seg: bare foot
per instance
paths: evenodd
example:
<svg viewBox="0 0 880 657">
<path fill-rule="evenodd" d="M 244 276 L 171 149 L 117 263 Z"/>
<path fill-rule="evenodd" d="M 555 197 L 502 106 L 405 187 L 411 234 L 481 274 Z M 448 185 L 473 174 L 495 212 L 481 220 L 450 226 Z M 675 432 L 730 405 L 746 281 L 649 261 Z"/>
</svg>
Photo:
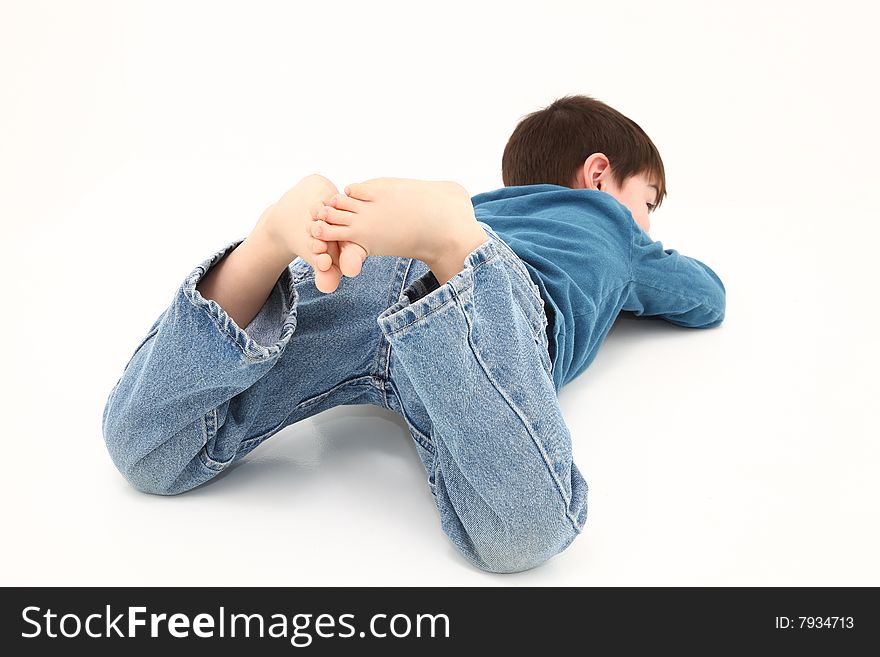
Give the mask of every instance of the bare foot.
<svg viewBox="0 0 880 657">
<path fill-rule="evenodd" d="M 489 238 L 477 222 L 469 194 L 460 184 L 446 181 L 427 181 L 399 178 L 378 178 L 345 187 L 345 194 L 338 194 L 318 212 L 311 228 L 313 237 L 326 241 L 349 241 L 359 246 L 363 254 L 351 247 L 351 256 L 344 254 L 346 267 L 354 267 L 356 253 L 362 262 L 367 255 L 392 255 L 419 259 L 430 265 L 437 264 L 446 269 L 450 266 L 462 268 L 465 255 Z"/>
<path fill-rule="evenodd" d="M 319 239 L 312 234 L 312 252 L 316 254 L 327 253 L 331 254 L 332 261 L 338 268 L 342 275 L 350 278 L 359 275 L 367 255 L 365 249 L 355 242 L 349 241 L 327 241 Z M 317 220 L 317 216 L 321 208 L 316 208 L 312 216 L 312 220 Z"/>
<path fill-rule="evenodd" d="M 337 187 L 328 179 L 316 173 L 305 177 L 283 195 L 274 205 L 269 208 L 259 220 L 258 225 L 264 225 L 271 238 L 279 242 L 288 252 L 291 260 L 298 256 L 310 264 L 315 272 L 315 285 L 321 292 L 330 293 L 337 289 L 342 275 L 338 262 L 340 253 L 338 243 L 314 240 L 311 234 L 311 226 L 319 209 L 332 197 L 339 193 Z"/>
</svg>

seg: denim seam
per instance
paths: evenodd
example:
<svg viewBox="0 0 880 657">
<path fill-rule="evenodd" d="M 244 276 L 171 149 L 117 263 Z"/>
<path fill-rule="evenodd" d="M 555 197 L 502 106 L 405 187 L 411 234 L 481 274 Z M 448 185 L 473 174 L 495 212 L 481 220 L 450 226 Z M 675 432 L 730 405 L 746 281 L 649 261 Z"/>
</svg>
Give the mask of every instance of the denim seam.
<svg viewBox="0 0 880 657">
<path fill-rule="evenodd" d="M 295 411 L 319 402 L 335 391 L 350 385 L 368 385 L 370 388 L 375 387 L 373 382 L 374 376 L 372 373 L 365 374 L 350 378 L 337 384 L 331 388 L 325 391 L 300 402 L 296 406 L 294 410 Z M 363 379 L 368 379 L 368 381 L 363 381 Z"/>
<path fill-rule="evenodd" d="M 532 291 L 531 295 L 527 295 L 536 314 L 534 317 L 527 314 L 525 318 L 532 328 L 534 340 L 541 351 L 542 362 L 552 381 L 554 365 L 548 353 L 549 344 L 546 329 L 549 322 L 546 312 L 545 302 L 540 293 L 540 289 L 531 278 L 524 264 L 512 248 L 497 235 L 493 234 L 496 242 L 500 242 L 502 251 L 501 258 L 511 264 L 513 271 L 518 272 L 518 276 Z M 503 252 L 507 252 L 506 257 Z"/>
<path fill-rule="evenodd" d="M 532 330 L 535 342 L 541 344 L 545 338 L 541 338 L 542 334 L 546 335 L 546 324 L 543 320 L 542 314 L 546 317 L 543 307 L 537 306 L 537 302 L 533 302 L 532 306 L 533 308 L 534 314 L 524 312 L 525 318 Z"/>
<path fill-rule="evenodd" d="M 503 251 L 501 257 L 511 263 L 516 274 L 529 288 L 533 288 L 535 285 L 530 276 L 529 276 L 522 271 L 522 261 L 515 253 L 511 254 L 507 249 L 502 247 Z"/>
<path fill-rule="evenodd" d="M 413 264 L 413 259 L 409 258 L 406 264 L 400 284 L 400 288 L 394 296 L 394 284 L 396 279 L 392 277 L 389 286 L 387 299 L 396 299 L 389 304 L 388 308 L 399 302 L 404 297 L 404 291 L 407 287 L 406 281 Z M 379 375 L 386 381 L 391 381 L 391 376 L 390 367 L 392 346 L 390 342 L 383 337 L 385 344 L 381 349 L 385 352 L 384 357 L 384 371 Z M 382 391 L 385 404 L 387 408 L 390 408 L 387 397 L 387 392 L 383 386 Z"/>
<path fill-rule="evenodd" d="M 316 402 L 318 397 L 323 398 L 328 394 L 343 385 L 352 383 L 363 377 L 358 377 L 355 379 L 351 379 L 336 386 L 325 392 L 308 399 L 302 402 L 298 405 L 280 422 L 275 427 L 264 433 L 244 440 L 239 443 L 239 448 L 237 454 L 246 449 L 250 449 L 254 442 L 258 444 L 253 447 L 255 447 L 285 428 L 289 423 L 290 416 L 294 414 L 301 406 L 307 402 L 311 403 L 314 399 Z"/>
<path fill-rule="evenodd" d="M 412 436 L 415 441 L 434 456 L 436 456 L 436 449 L 424 433 L 417 429 L 413 423 L 410 420 L 403 407 L 400 414 L 410 429 L 411 434 L 418 434 Z"/>
<path fill-rule="evenodd" d="M 201 422 L 202 420 L 203 446 L 205 446 L 212 439 L 216 436 L 217 428 L 217 424 L 216 407 L 201 417 Z M 214 416 L 213 427 L 213 432 L 208 423 L 208 416 L 213 415 Z"/>
<path fill-rule="evenodd" d="M 502 258 L 512 265 L 512 269 L 532 293 L 527 295 L 537 315 L 534 320 L 530 317 L 527 318 L 537 336 L 543 335 L 543 338 L 539 337 L 535 340 L 542 342 L 549 341 L 546 336 L 546 329 L 548 322 L 545 306 L 546 302 L 541 295 L 539 286 L 535 283 L 523 261 L 510 245 L 505 242 L 498 234 L 492 231 L 491 236 L 496 245 L 500 247 Z"/>
<path fill-rule="evenodd" d="M 208 432 L 206 420 L 207 416 L 213 412 L 216 418 L 216 409 L 212 409 L 212 411 L 200 417 L 197 421 L 201 430 L 204 441 L 199 451 L 196 455 L 203 464 L 212 469 L 217 470 L 222 469 L 228 462 L 222 464 L 210 458 L 207 454 L 207 441 L 206 437 Z M 156 450 L 151 450 L 136 459 L 128 468 L 129 471 L 135 471 L 141 463 L 152 454 Z M 206 459 L 212 463 L 222 467 L 213 467 L 206 462 Z"/>
<path fill-rule="evenodd" d="M 512 247 L 508 244 L 490 227 L 490 233 L 488 233 L 500 250 L 500 255 L 512 265 L 512 268 L 531 291 L 532 293 L 529 297 L 530 301 L 538 314 L 547 314 L 544 306 L 545 302 L 540 293 L 540 289 L 531 276 L 523 261 Z M 538 329 L 538 332 L 545 330 L 546 324 L 538 317 L 538 321 L 545 325 Z"/>
<path fill-rule="evenodd" d="M 258 444 L 264 441 L 284 428 L 290 417 L 295 411 L 291 411 L 278 425 L 266 432 L 260 435 L 241 441 L 237 453 L 245 449 L 250 448 L 252 444 L 256 442 Z"/>
<path fill-rule="evenodd" d="M 446 301 L 435 307 L 428 310 L 425 314 L 421 315 L 408 324 L 387 332 L 387 335 L 393 335 L 418 323 L 436 312 L 446 308 L 452 302 L 454 303 L 457 296 L 454 286 L 449 286 L 452 291 L 452 297 Z M 474 267 L 470 267 L 473 272 L 497 258 L 498 254 L 494 254 L 479 263 Z M 443 286 L 439 286 L 435 291 L 443 288 Z M 428 295 L 420 298 L 424 300 Z M 448 285 L 448 282 L 443 285 Z"/>
<path fill-rule="evenodd" d="M 207 453 L 207 445 L 199 452 L 200 459 L 204 466 L 216 471 L 221 471 L 227 467 L 235 458 L 235 455 L 226 461 L 217 461 L 209 456 Z"/>
<path fill-rule="evenodd" d="M 382 385 L 386 401 L 386 407 L 402 417 L 411 431 L 417 433 L 420 438 L 412 436 L 419 444 L 433 455 L 436 455 L 436 448 L 431 441 L 429 436 L 425 435 L 424 432 L 420 431 L 410 419 L 404 406 L 401 400 L 399 392 L 394 382 L 390 379 L 384 382 L 388 385 Z M 387 404 L 388 388 L 399 403 L 400 409 L 393 409 Z"/>
<path fill-rule="evenodd" d="M 208 443 L 217 436 L 219 420 L 216 407 L 202 417 L 203 435 L 206 439 L 200 451 L 200 455 L 204 464 L 214 470 L 222 470 L 234 459 L 239 450 L 237 449 L 230 459 L 223 461 L 219 461 L 211 456 L 208 451 Z"/>
<path fill-rule="evenodd" d="M 406 280 L 412 263 L 412 259 L 409 259 L 407 263 L 401 280 L 399 284 L 399 289 L 395 291 L 395 284 L 398 282 L 396 276 L 392 276 L 389 283 L 386 295 L 387 303 L 389 303 L 389 307 L 399 301 L 402 297 L 404 288 L 406 290 Z M 400 263 L 400 259 L 398 259 L 398 266 Z M 397 269 L 395 269 L 395 273 L 397 273 Z"/>
<path fill-rule="evenodd" d="M 125 373 L 128 369 L 137 354 L 150 339 L 158 333 L 159 329 L 159 324 L 164 316 L 164 311 L 162 316 L 161 316 L 154 327 L 149 331 L 147 335 L 135 349 L 128 361 L 123 369 L 123 373 L 114 385 L 110 393 L 107 405 L 108 407 L 112 406 L 114 400 L 120 383 Z"/>
<path fill-rule="evenodd" d="M 503 238 L 489 226 L 489 231 L 486 231 L 488 236 L 494 240 L 499 248 L 503 256 L 514 264 L 516 270 L 519 274 L 530 286 L 537 287 L 530 275 L 522 260 L 513 248 L 503 240 Z"/>
<path fill-rule="evenodd" d="M 468 343 L 475 358 L 489 381 L 492 385 L 518 417 L 529 434 L 542 457 L 549 473 L 555 484 L 565 506 L 565 515 L 571 522 L 578 534 L 582 531 L 577 522 L 576 518 L 572 517 L 569 508 L 571 499 L 566 497 L 564 490 L 551 464 L 547 453 L 533 429 L 519 408 L 497 383 L 489 371 L 483 360 L 480 356 L 472 340 L 472 324 L 462 305 L 458 294 L 455 295 L 456 302 L 463 315 L 468 326 Z"/>
<path fill-rule="evenodd" d="M 521 308 L 524 318 L 531 328 L 535 342 L 539 342 L 541 339 L 540 334 L 546 327 L 541 316 L 545 312 L 542 306 L 539 306 L 537 300 L 533 298 L 533 292 L 525 294 L 529 299 L 528 303 L 533 308 L 531 313 Z"/>
<path fill-rule="evenodd" d="M 513 261 L 512 258 L 504 258 L 513 264 L 513 269 L 522 281 L 531 291 L 531 295 L 528 295 L 531 302 L 536 311 L 540 313 L 545 312 L 544 307 L 544 302 L 543 298 L 540 294 L 540 289 L 533 281 L 530 276 L 526 276 L 520 268 L 522 264 L 521 260 L 518 262 Z"/>
<path fill-rule="evenodd" d="M 212 411 L 202 418 L 203 428 L 203 434 L 206 438 L 203 448 L 200 452 L 200 456 L 205 456 L 201 460 L 208 467 L 215 470 L 222 470 L 238 457 L 241 452 L 252 447 L 253 443 L 257 443 L 254 447 L 258 446 L 259 444 L 283 429 L 293 411 L 289 414 L 276 426 L 263 434 L 241 441 L 233 456 L 226 461 L 219 461 L 211 457 L 207 452 L 207 441 L 216 436 L 217 432 L 217 410 L 213 409 Z M 213 435 L 207 435 L 212 433 L 208 428 L 207 417 L 212 414 L 214 415 L 213 426 Z"/>
</svg>

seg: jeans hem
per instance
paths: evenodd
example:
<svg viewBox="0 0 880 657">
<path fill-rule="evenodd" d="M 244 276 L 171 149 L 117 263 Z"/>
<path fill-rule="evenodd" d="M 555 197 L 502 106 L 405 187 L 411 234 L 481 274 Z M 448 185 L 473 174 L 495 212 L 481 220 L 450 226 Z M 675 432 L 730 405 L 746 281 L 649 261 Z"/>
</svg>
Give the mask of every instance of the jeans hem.
<svg viewBox="0 0 880 657">
<path fill-rule="evenodd" d="M 239 348 L 247 361 L 253 363 L 265 361 L 282 353 L 296 327 L 298 294 L 289 267 L 285 268 L 271 294 L 275 294 L 276 290 L 283 295 L 282 311 L 283 321 L 279 336 L 273 344 L 265 346 L 257 342 L 246 330 L 239 327 L 227 312 L 214 300 L 205 299 L 195 287 L 213 266 L 217 264 L 226 254 L 242 243 L 243 238 L 231 242 L 195 267 L 182 284 L 181 290 L 194 306 L 204 309 L 220 331 L 229 337 Z"/>
<path fill-rule="evenodd" d="M 487 230 L 489 239 L 478 246 L 465 257 L 463 269 L 452 277 L 444 285 L 439 285 L 433 272 L 428 271 L 410 284 L 403 292 L 400 300 L 382 312 L 377 318 L 377 322 L 386 336 L 397 333 L 450 303 L 459 295 L 472 286 L 474 282 L 474 270 L 498 257 L 504 257 L 505 252 L 497 243 L 498 238 Z"/>
</svg>

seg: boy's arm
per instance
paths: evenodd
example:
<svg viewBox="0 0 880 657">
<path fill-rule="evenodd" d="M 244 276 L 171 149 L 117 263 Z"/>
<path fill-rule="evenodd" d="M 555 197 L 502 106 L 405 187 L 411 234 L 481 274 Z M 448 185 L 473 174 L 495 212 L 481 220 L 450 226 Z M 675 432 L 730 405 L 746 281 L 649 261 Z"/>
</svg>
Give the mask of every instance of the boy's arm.
<svg viewBox="0 0 880 657">
<path fill-rule="evenodd" d="M 674 249 L 664 249 L 661 242 L 652 240 L 634 224 L 636 231 L 633 246 L 632 269 L 632 282 L 630 293 L 622 310 L 631 311 L 637 316 L 657 316 L 673 324 L 694 328 L 709 328 L 721 324 L 725 316 L 726 304 L 726 290 L 721 280 L 713 270 L 698 260 L 682 255 Z"/>
</svg>

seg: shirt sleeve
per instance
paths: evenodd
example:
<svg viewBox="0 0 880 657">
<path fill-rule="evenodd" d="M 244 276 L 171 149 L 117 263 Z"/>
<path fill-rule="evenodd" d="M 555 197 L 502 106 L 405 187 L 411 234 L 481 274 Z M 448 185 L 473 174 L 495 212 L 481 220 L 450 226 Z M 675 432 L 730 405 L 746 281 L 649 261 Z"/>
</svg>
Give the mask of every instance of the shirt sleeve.
<svg viewBox="0 0 880 657">
<path fill-rule="evenodd" d="M 664 249 L 661 241 L 652 241 L 646 233 L 633 222 L 635 234 L 633 241 L 631 280 L 629 292 L 622 310 L 634 312 L 635 316 L 657 316 L 673 324 L 694 328 L 709 328 L 723 323 L 726 307 L 726 290 L 719 276 L 709 267 L 698 260 L 681 254 L 676 249 Z"/>
</svg>

